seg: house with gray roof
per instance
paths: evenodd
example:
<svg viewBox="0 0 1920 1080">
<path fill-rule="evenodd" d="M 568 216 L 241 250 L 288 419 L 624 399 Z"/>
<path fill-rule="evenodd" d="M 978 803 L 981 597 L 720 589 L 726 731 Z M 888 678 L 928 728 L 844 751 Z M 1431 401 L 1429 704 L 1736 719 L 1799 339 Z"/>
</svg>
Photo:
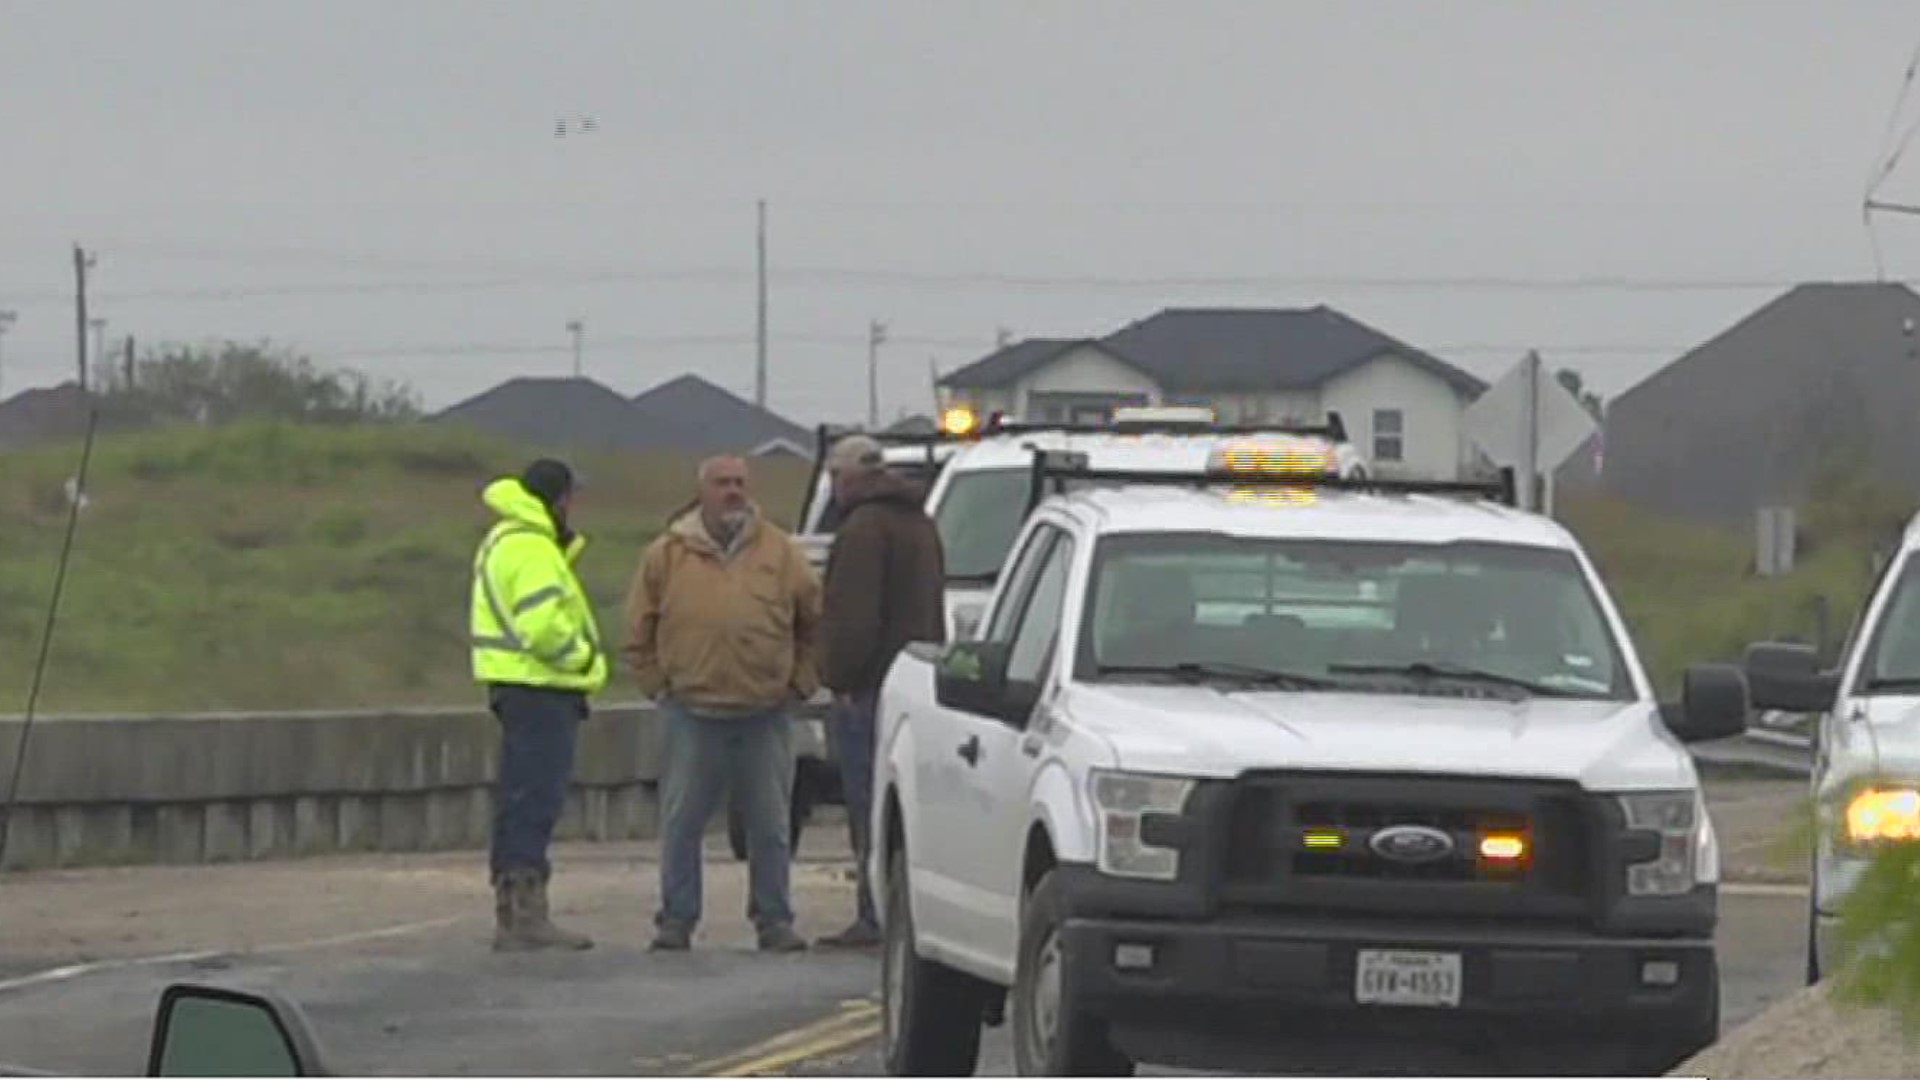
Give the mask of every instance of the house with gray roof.
<svg viewBox="0 0 1920 1080">
<path fill-rule="evenodd" d="M 514 378 L 432 416 L 433 422 L 461 424 L 536 447 L 619 450 L 701 456 L 722 453 L 753 455 L 784 454 L 812 458 L 812 438 L 804 429 L 697 376 L 684 374 L 630 398 L 590 378 Z"/>
<path fill-rule="evenodd" d="M 1013 343 L 940 379 L 945 408 L 957 404 L 1031 421 L 1104 422 L 1117 407 L 1144 405 L 1205 405 L 1226 423 L 1319 422 L 1330 412 L 1339 412 L 1355 442 L 1384 475 L 1454 478 L 1476 466 L 1479 455 L 1464 432 L 1463 413 L 1488 384 L 1459 368 L 1328 307 L 1302 309 L 1170 308 L 1102 337 L 1028 339 Z"/>
<path fill-rule="evenodd" d="M 1920 497 L 1920 356 L 1920 295 L 1900 283 L 1804 283 L 1780 295 L 1617 397 L 1607 406 L 1598 485 L 1608 493 L 1655 512 L 1745 526 L 1762 506 L 1803 504 L 1810 480 L 1823 468 L 1836 465 L 1861 470 L 1893 490 Z"/>
</svg>

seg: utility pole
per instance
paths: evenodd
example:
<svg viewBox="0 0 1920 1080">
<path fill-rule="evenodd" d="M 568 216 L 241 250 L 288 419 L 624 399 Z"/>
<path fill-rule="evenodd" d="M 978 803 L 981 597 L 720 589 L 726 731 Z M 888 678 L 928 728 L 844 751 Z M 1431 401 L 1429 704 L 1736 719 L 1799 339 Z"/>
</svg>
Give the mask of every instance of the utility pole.
<svg viewBox="0 0 1920 1080">
<path fill-rule="evenodd" d="M 569 321 L 565 326 L 572 336 L 573 364 L 573 377 L 577 380 L 583 377 L 583 339 L 584 325 L 582 320 L 575 319 Z"/>
<path fill-rule="evenodd" d="M 757 307 L 755 404 L 762 409 L 766 409 L 768 392 L 768 318 L 766 201 L 762 198 L 757 205 L 758 224 L 757 231 Z"/>
<path fill-rule="evenodd" d="M 886 326 L 877 320 L 871 320 L 869 328 L 868 353 L 868 427 L 870 431 L 879 429 L 878 356 L 879 347 L 886 339 Z"/>
<path fill-rule="evenodd" d="M 14 325 L 18 317 L 17 312 L 5 309 L 0 309 L 0 345 L 3 345 L 6 332 Z M 3 358 L 0 358 L 0 391 L 4 386 L 4 369 Z M 0 394 L 0 399 L 5 395 Z"/>
<path fill-rule="evenodd" d="M 131 393 L 136 387 L 135 337 L 130 334 L 125 338 L 124 353 L 124 370 L 125 388 Z"/>
<path fill-rule="evenodd" d="M 1539 407 L 1540 403 L 1539 382 L 1541 361 L 1537 351 L 1530 350 L 1524 360 L 1524 374 L 1523 385 L 1526 396 L 1522 411 L 1523 429 L 1521 472 L 1522 490 L 1522 506 L 1535 512 L 1539 510 L 1538 486 Z"/>
<path fill-rule="evenodd" d="M 99 382 L 102 389 L 108 388 L 112 381 L 112 371 L 105 345 L 105 331 L 108 320 L 100 317 L 92 317 L 88 324 L 93 334 L 90 355 L 96 358 L 101 366 Z"/>
<path fill-rule="evenodd" d="M 76 333 L 77 365 L 79 385 L 83 393 L 88 387 L 88 351 L 87 332 L 89 324 L 87 309 L 87 273 L 96 263 L 95 257 L 86 253 L 80 245 L 74 244 L 73 254 L 76 283 Z"/>
</svg>

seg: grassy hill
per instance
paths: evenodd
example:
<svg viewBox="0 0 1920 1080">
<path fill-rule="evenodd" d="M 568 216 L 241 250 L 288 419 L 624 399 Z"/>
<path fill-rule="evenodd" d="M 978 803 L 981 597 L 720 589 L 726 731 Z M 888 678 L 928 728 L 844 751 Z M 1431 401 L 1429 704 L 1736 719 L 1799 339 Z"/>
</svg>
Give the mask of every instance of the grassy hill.
<svg viewBox="0 0 1920 1080">
<path fill-rule="evenodd" d="M 491 519 L 477 496 L 486 481 L 524 465 L 528 450 L 454 430 L 420 426 L 337 428 L 252 423 L 215 430 L 186 429 L 104 437 L 98 441 L 41 705 L 47 712 L 318 708 L 473 701 L 465 644 L 468 570 L 474 544 Z M 0 714 L 18 712 L 25 701 L 67 515 L 63 486 L 78 465 L 78 444 L 0 456 Z M 578 525 L 590 540 L 580 566 L 610 639 L 617 641 L 627 581 L 644 545 L 694 490 L 692 459 L 581 455 L 573 459 L 584 481 Z M 808 468 L 803 462 L 766 461 L 755 463 L 757 495 L 771 516 L 785 525 L 796 515 Z"/>
</svg>

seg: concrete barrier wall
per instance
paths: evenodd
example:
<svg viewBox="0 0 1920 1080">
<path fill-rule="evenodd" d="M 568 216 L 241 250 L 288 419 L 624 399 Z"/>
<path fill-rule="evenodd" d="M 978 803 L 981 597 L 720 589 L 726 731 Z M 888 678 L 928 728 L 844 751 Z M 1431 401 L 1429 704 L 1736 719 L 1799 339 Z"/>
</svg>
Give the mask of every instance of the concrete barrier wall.
<svg viewBox="0 0 1920 1080">
<path fill-rule="evenodd" d="M 479 708 L 320 713 L 41 718 L 31 734 L 1 870 L 149 862 L 198 863 L 362 851 L 414 851 L 483 848 L 487 845 L 499 739 L 496 721 Z M 560 839 L 617 840 L 656 836 L 660 723 L 650 704 L 600 704 L 582 730 L 573 784 L 558 833 Z M 13 769 L 22 721 L 0 718 L 0 798 Z"/>
</svg>

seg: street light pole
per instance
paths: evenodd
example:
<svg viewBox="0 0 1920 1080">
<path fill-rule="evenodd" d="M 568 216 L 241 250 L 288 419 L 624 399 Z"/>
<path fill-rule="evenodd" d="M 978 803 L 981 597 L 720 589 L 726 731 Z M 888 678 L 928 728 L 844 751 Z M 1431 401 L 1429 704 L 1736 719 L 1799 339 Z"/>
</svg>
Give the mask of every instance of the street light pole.
<svg viewBox="0 0 1920 1080">
<path fill-rule="evenodd" d="M 573 377 L 577 380 L 583 377 L 583 339 L 584 325 L 582 320 L 574 319 L 567 322 L 567 329 L 573 337 Z"/>
</svg>

